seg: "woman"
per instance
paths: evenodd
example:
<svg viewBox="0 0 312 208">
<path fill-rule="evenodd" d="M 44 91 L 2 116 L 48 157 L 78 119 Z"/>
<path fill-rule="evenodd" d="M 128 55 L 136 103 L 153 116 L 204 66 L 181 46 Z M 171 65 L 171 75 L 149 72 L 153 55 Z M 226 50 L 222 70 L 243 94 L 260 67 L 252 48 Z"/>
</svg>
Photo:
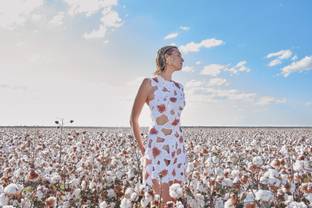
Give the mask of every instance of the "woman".
<svg viewBox="0 0 312 208">
<path fill-rule="evenodd" d="M 171 79 L 173 72 L 181 70 L 182 68 L 183 59 L 180 52 L 176 46 L 165 46 L 158 50 L 156 61 L 157 68 L 152 78 L 145 78 L 142 82 L 140 86 L 134 102 L 131 114 L 130 123 L 134 136 L 137 141 L 144 160 L 143 169 L 143 183 L 152 187 L 155 194 L 160 194 L 164 203 L 161 207 L 168 201 L 176 201 L 169 194 L 169 188 L 172 183 L 182 183 L 186 181 L 185 173 L 187 162 L 186 149 L 184 145 L 184 140 L 182 136 L 182 130 L 180 126 L 180 118 L 182 110 L 185 106 L 184 91 L 183 85 Z M 145 102 L 150 108 L 153 125 L 149 130 L 146 145 L 144 145 L 141 136 L 140 128 L 138 122 L 140 113 L 143 107 Z"/>
</svg>

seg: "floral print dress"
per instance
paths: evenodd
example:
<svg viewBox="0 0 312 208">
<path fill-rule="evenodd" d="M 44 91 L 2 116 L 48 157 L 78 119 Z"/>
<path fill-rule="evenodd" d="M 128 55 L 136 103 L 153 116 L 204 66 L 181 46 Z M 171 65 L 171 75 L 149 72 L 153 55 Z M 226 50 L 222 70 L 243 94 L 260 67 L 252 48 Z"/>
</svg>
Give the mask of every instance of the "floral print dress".
<svg viewBox="0 0 312 208">
<path fill-rule="evenodd" d="M 150 79 L 154 91 L 154 95 L 153 99 L 149 101 L 148 105 L 151 111 L 152 125 L 149 129 L 145 144 L 145 148 L 143 168 L 143 184 L 146 185 L 152 186 L 152 179 L 156 179 L 158 183 L 167 183 L 175 179 L 184 182 L 186 181 L 186 177 L 185 172 L 187 164 L 187 158 L 186 149 L 184 143 L 184 139 L 182 135 L 182 130 L 180 126 L 180 119 L 181 113 L 185 105 L 184 89 L 183 85 L 172 80 L 166 80 L 159 75 L 156 76 Z"/>
</svg>

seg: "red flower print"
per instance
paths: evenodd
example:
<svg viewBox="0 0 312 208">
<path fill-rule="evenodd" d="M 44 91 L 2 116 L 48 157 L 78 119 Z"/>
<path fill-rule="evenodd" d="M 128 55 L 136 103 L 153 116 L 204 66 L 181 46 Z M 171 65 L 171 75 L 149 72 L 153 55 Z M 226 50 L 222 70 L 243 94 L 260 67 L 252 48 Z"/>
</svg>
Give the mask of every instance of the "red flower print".
<svg viewBox="0 0 312 208">
<path fill-rule="evenodd" d="M 152 153 L 155 159 L 160 153 L 160 151 L 157 147 L 153 147 L 152 149 Z"/>
<path fill-rule="evenodd" d="M 169 92 L 169 90 L 165 87 L 161 90 L 165 92 Z"/>
<path fill-rule="evenodd" d="M 173 157 L 175 156 L 175 152 L 174 150 L 171 154 L 172 158 Z"/>
<path fill-rule="evenodd" d="M 176 173 L 175 169 L 173 169 L 172 174 L 174 177 L 176 174 Z"/>
<path fill-rule="evenodd" d="M 177 160 L 177 158 L 174 159 L 174 164 L 176 164 Z"/>
<path fill-rule="evenodd" d="M 166 108 L 164 104 L 159 104 L 161 105 L 157 105 L 158 110 L 160 113 L 164 112 Z"/>
<path fill-rule="evenodd" d="M 170 101 L 172 102 L 176 102 L 177 98 L 175 97 L 170 97 Z"/>
<path fill-rule="evenodd" d="M 175 119 L 172 123 L 172 125 L 176 126 L 179 122 L 179 119 Z"/>
<path fill-rule="evenodd" d="M 146 165 L 151 164 L 152 164 L 152 160 L 146 159 Z"/>
<path fill-rule="evenodd" d="M 158 132 L 154 127 L 150 129 L 150 134 L 157 134 Z"/>
<path fill-rule="evenodd" d="M 160 173 L 162 177 L 166 176 L 168 172 L 166 169 L 163 169 Z"/>
<path fill-rule="evenodd" d="M 157 137 L 156 142 L 159 143 L 165 142 L 164 141 L 165 139 L 160 137 Z"/>
<path fill-rule="evenodd" d="M 170 160 L 164 159 L 164 163 L 165 162 L 168 167 L 170 163 Z"/>
<path fill-rule="evenodd" d="M 183 138 L 184 137 L 180 136 L 179 141 L 181 143 L 183 143 Z"/>
<path fill-rule="evenodd" d="M 178 139 L 179 135 L 178 132 L 175 132 L 175 135 Z"/>
</svg>

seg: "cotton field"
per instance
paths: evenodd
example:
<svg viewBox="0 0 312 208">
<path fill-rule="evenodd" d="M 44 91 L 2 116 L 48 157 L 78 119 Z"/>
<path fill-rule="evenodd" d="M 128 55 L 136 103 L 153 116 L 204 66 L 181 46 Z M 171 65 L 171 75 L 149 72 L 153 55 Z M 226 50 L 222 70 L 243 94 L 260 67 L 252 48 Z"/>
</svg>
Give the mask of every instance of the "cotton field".
<svg viewBox="0 0 312 208">
<path fill-rule="evenodd" d="M 97 207 L 101 208 L 118 207 L 126 208 L 135 207 L 151 207 L 151 201 L 155 203 L 154 207 L 161 202 L 161 196 L 153 194 L 150 188 L 142 184 L 142 158 L 130 128 L 66 128 L 62 129 L 52 128 L 0 128 L 0 207 L 61 207 Z M 284 207 L 297 208 L 312 207 L 312 128 L 182 128 L 184 140 L 188 153 L 187 182 L 181 185 L 173 184 L 170 188 L 170 195 L 176 199 L 175 203 L 168 203 L 166 207 L 175 207 L 179 208 L 188 207 L 194 208 L 209 207 L 223 208 L 238 207 L 252 208 L 259 207 Z M 142 128 L 142 132 L 145 140 L 148 129 Z"/>
</svg>

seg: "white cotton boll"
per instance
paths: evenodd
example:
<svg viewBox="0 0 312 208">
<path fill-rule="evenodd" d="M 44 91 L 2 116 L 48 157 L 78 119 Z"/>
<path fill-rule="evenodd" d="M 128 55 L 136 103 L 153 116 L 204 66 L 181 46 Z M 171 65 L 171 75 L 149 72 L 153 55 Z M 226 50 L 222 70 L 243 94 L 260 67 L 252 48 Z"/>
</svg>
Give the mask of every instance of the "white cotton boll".
<svg viewBox="0 0 312 208">
<path fill-rule="evenodd" d="M 12 183 L 10 184 L 4 188 L 4 193 L 7 194 L 16 194 L 19 190 L 18 186 L 16 184 Z"/>
<path fill-rule="evenodd" d="M 250 192 L 248 192 L 244 200 L 244 203 L 247 203 L 254 202 L 255 199 L 252 193 Z"/>
<path fill-rule="evenodd" d="M 84 179 L 81 183 L 81 189 L 84 190 L 86 189 L 86 181 Z"/>
<path fill-rule="evenodd" d="M 132 208 L 132 204 L 130 200 L 126 198 L 124 198 L 121 200 L 120 207 L 121 208 Z"/>
<path fill-rule="evenodd" d="M 92 190 L 94 189 L 96 185 L 93 180 L 91 181 L 90 181 L 89 185 L 89 189 Z"/>
<path fill-rule="evenodd" d="M 214 156 L 211 158 L 213 163 L 216 164 L 220 162 L 219 158 L 216 156 Z"/>
<path fill-rule="evenodd" d="M 0 196 L 0 207 L 1 207 L 7 204 L 9 200 L 5 195 L 5 193 L 1 193 Z"/>
<path fill-rule="evenodd" d="M 77 188 L 73 191 L 72 195 L 73 195 L 75 199 L 79 199 L 80 197 L 81 189 L 80 188 Z"/>
<path fill-rule="evenodd" d="M 138 194 L 135 192 L 133 192 L 130 197 L 130 200 L 134 202 L 138 199 Z"/>
<path fill-rule="evenodd" d="M 288 156 L 288 149 L 286 145 L 283 145 L 279 152 L 283 155 L 286 156 Z"/>
<path fill-rule="evenodd" d="M 204 192 L 204 187 L 201 181 L 198 181 L 196 188 L 197 191 L 200 192 Z"/>
<path fill-rule="evenodd" d="M 304 170 L 304 161 L 302 160 L 296 160 L 296 161 L 293 165 L 293 169 L 296 171 L 300 171 Z"/>
<path fill-rule="evenodd" d="M 205 205 L 205 200 L 203 195 L 199 193 L 197 193 L 196 195 L 195 193 L 196 204 L 197 202 L 197 207 L 203 208 Z"/>
<path fill-rule="evenodd" d="M 153 196 L 148 192 L 144 192 L 144 195 L 145 201 L 149 203 L 150 202 L 153 200 Z"/>
<path fill-rule="evenodd" d="M 200 153 L 202 148 L 201 147 L 200 145 L 196 145 L 194 148 L 194 152 L 196 153 Z"/>
<path fill-rule="evenodd" d="M 77 178 L 73 178 L 75 179 L 70 180 L 68 184 L 70 188 L 75 188 L 79 186 L 80 180 Z"/>
<path fill-rule="evenodd" d="M 239 177 L 235 177 L 233 180 L 233 183 L 237 183 L 241 180 L 240 179 Z"/>
<path fill-rule="evenodd" d="M 104 201 L 99 204 L 99 208 L 108 208 L 108 205 L 106 201 Z"/>
<path fill-rule="evenodd" d="M 233 185 L 233 184 L 232 180 L 228 178 L 224 178 L 222 181 L 222 186 L 225 187 L 232 187 Z"/>
<path fill-rule="evenodd" d="M 127 171 L 127 175 L 128 179 L 130 179 L 134 178 L 135 174 L 135 170 L 132 168 L 131 168 Z"/>
<path fill-rule="evenodd" d="M 129 187 L 126 189 L 124 196 L 127 198 L 130 198 L 131 194 L 134 192 L 133 188 Z"/>
<path fill-rule="evenodd" d="M 122 173 L 124 172 L 118 171 L 114 174 L 116 174 L 117 179 L 121 179 L 124 174 Z"/>
<path fill-rule="evenodd" d="M 32 204 L 30 200 L 28 199 L 23 199 L 22 197 L 21 202 L 21 207 L 24 208 L 31 208 Z M 1 203 L 0 201 L 0 205 L 1 207 Z"/>
<path fill-rule="evenodd" d="M 271 191 L 267 190 L 263 190 L 262 189 L 258 190 L 255 194 L 256 196 L 256 200 L 267 201 L 271 201 L 273 199 L 273 195 Z"/>
<path fill-rule="evenodd" d="M 224 173 L 223 175 L 224 171 L 222 168 L 218 167 L 217 166 L 214 170 L 216 175 L 218 176 L 222 176 L 223 177 Z"/>
<path fill-rule="evenodd" d="M 146 199 L 144 198 L 142 198 L 140 202 L 140 205 L 143 207 L 141 208 L 146 208 L 150 202 Z"/>
<path fill-rule="evenodd" d="M 59 174 L 57 173 L 55 173 L 50 177 L 49 182 L 52 184 L 56 184 L 60 182 L 61 180 L 61 178 Z"/>
<path fill-rule="evenodd" d="M 188 163 L 186 171 L 188 173 L 192 172 L 194 168 L 194 164 L 191 162 L 189 163 Z"/>
<path fill-rule="evenodd" d="M 260 156 L 256 156 L 255 158 L 254 156 L 252 163 L 258 166 L 261 166 L 263 163 L 262 157 Z"/>
<path fill-rule="evenodd" d="M 37 188 L 36 195 L 36 196 L 40 201 L 44 196 L 44 192 L 43 194 L 42 190 Z"/>
<path fill-rule="evenodd" d="M 308 194 L 304 194 L 304 197 L 308 200 L 311 205 L 312 205 L 312 193 L 306 193 Z"/>
<path fill-rule="evenodd" d="M 224 208 L 235 208 L 234 204 L 233 203 L 231 198 L 227 200 L 224 205 Z"/>
<path fill-rule="evenodd" d="M 175 205 L 176 205 L 176 208 L 184 208 L 184 206 L 181 201 L 177 201 Z"/>
<path fill-rule="evenodd" d="M 239 177 L 239 175 L 240 171 L 236 169 L 234 169 L 233 171 L 232 169 L 231 176 L 234 177 Z"/>
<path fill-rule="evenodd" d="M 287 205 L 287 208 L 307 208 L 307 207 L 304 202 L 296 202 L 294 201 L 292 202 Z"/>
<path fill-rule="evenodd" d="M 173 184 L 169 187 L 169 194 L 171 197 L 176 199 L 182 197 L 183 195 L 183 190 L 181 186 L 179 185 L 181 184 L 175 183 Z"/>
<path fill-rule="evenodd" d="M 213 207 L 218 208 L 224 208 L 224 203 L 222 198 L 220 197 L 218 197 L 215 201 L 215 206 Z"/>
<path fill-rule="evenodd" d="M 116 194 L 114 190 L 112 189 L 111 189 L 107 190 L 108 195 L 107 193 L 107 195 L 109 198 L 113 198 L 116 197 Z"/>
</svg>

